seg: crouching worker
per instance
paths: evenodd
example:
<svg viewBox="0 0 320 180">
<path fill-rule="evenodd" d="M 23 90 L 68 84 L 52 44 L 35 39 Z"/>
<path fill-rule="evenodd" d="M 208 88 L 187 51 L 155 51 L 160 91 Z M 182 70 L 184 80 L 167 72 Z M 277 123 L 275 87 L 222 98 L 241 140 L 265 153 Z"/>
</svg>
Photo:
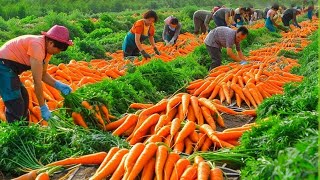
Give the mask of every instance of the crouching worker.
<svg viewBox="0 0 320 180">
<path fill-rule="evenodd" d="M 235 61 L 242 63 L 240 64 L 245 64 L 247 63 L 240 48 L 240 42 L 247 37 L 248 33 L 248 29 L 247 28 L 243 26 L 236 30 L 223 26 L 214 29 L 209 32 L 204 41 L 205 44 L 212 61 L 212 63 L 209 70 L 210 70 L 221 65 L 221 51 L 222 47 L 227 48 L 227 55 L 232 59 Z M 237 55 L 233 53 L 232 48 L 234 44 L 236 45 Z"/>
<path fill-rule="evenodd" d="M 171 45 L 175 44 L 177 40 L 180 33 L 181 27 L 181 23 L 179 23 L 178 19 L 172 16 L 170 16 L 164 20 L 165 22 L 165 24 L 162 36 L 163 40 L 165 41 L 166 45 Z"/>
<path fill-rule="evenodd" d="M 155 11 L 149 10 L 143 15 L 143 19 L 141 19 L 137 21 L 133 24 L 133 26 L 127 34 L 122 45 L 122 49 L 125 57 L 139 56 L 141 54 L 145 58 L 151 58 L 151 56 L 143 49 L 142 44 L 143 41 L 149 38 L 150 43 L 152 46 L 156 54 L 160 55 L 160 53 L 155 45 L 154 34 L 155 34 L 155 30 L 154 23 L 158 21 L 158 17 Z"/>
<path fill-rule="evenodd" d="M 48 120 L 51 116 L 51 113 L 48 108 L 44 99 L 42 81 L 47 84 L 59 90 L 65 95 L 69 94 L 72 90 L 69 86 L 54 79 L 47 73 L 48 64 L 52 55 L 58 54 L 62 51 L 65 51 L 69 46 L 73 44 L 69 37 L 69 32 L 67 28 L 63 26 L 55 25 L 47 32 L 42 32 L 42 35 L 25 35 L 17 37 L 5 43 L 0 49 L 0 79 L 1 83 L 0 90 L 0 94 L 4 102 L 6 109 L 5 111 L 7 122 L 11 123 L 25 118 L 28 121 L 29 116 L 28 109 L 29 98 L 27 90 L 20 81 L 18 75 L 23 72 L 31 69 L 34 85 L 35 93 L 38 100 L 41 111 L 41 115 L 44 120 Z"/>
<path fill-rule="evenodd" d="M 282 21 L 284 25 L 284 26 L 289 27 L 291 19 L 293 21 L 293 25 L 300 28 L 302 27 L 298 24 L 296 17 L 297 17 L 297 15 L 301 14 L 301 9 L 290 8 L 290 9 L 285 10 L 282 17 Z"/>
</svg>

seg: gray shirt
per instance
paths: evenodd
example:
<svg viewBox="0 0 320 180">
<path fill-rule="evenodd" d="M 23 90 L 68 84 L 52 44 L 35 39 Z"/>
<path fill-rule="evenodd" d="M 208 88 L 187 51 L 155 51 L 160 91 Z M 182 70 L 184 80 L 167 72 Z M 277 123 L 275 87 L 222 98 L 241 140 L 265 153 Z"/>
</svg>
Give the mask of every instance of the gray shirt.
<svg viewBox="0 0 320 180">
<path fill-rule="evenodd" d="M 225 15 L 229 13 L 230 15 L 231 9 L 225 8 L 220 8 L 219 10 L 215 12 L 214 16 L 224 20 L 225 19 Z"/>
<path fill-rule="evenodd" d="M 173 37 L 171 38 L 175 40 L 178 38 L 178 37 L 180 33 L 182 25 L 180 24 L 182 23 L 178 23 L 178 24 L 175 29 L 175 33 Z M 165 39 L 165 35 L 168 34 L 169 34 L 169 25 L 167 24 L 165 24 L 164 29 L 162 35 L 163 40 Z"/>
<path fill-rule="evenodd" d="M 209 46 L 221 49 L 223 47 L 228 48 L 232 48 L 235 43 L 236 46 L 236 50 L 239 51 L 240 51 L 240 43 L 236 43 L 236 30 L 234 30 L 230 28 L 222 26 L 218 27 L 217 27 L 209 32 L 204 41 L 205 44 Z"/>
<path fill-rule="evenodd" d="M 199 10 L 195 11 L 195 12 L 193 16 L 193 20 L 194 19 L 196 18 L 201 20 L 207 25 L 208 25 L 213 16 L 212 17 L 212 13 L 210 11 L 202 10 Z"/>
</svg>

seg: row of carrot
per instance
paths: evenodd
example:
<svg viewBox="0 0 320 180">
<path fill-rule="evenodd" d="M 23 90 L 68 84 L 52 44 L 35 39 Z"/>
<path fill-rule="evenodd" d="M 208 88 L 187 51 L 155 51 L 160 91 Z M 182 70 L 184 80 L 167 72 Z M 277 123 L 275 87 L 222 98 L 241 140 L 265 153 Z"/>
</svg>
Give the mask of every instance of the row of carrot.
<svg viewBox="0 0 320 180">
<path fill-rule="evenodd" d="M 178 153 L 172 151 L 167 146 L 150 142 L 149 144 L 137 143 L 130 149 L 114 147 L 110 149 L 108 153 L 102 152 L 81 156 L 76 158 L 72 157 L 49 164 L 43 169 L 50 167 L 68 167 L 79 164 L 84 165 L 99 165 L 99 166 L 94 175 L 89 180 L 100 180 L 106 178 L 113 180 L 122 180 L 120 179 L 132 180 L 139 178 L 143 180 L 152 180 L 156 178 L 158 180 L 191 180 L 195 179 L 202 180 L 224 180 L 224 173 L 220 168 L 204 160 L 201 156 L 197 156 L 193 159 L 182 158 Z M 39 180 L 46 179 L 50 179 L 47 171 L 33 170 L 28 173 L 14 179 L 15 180 L 29 179 L 31 180 L 35 179 Z"/>
</svg>

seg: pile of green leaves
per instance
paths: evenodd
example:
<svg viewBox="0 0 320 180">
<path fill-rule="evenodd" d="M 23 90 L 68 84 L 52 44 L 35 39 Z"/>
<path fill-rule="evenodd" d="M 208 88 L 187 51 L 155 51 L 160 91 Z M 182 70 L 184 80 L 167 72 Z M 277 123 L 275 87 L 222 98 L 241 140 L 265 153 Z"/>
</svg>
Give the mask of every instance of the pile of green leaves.
<svg viewBox="0 0 320 180">
<path fill-rule="evenodd" d="M 112 136 L 110 133 L 92 129 L 83 129 L 82 127 L 76 126 L 71 122 L 71 119 L 66 119 L 56 118 L 49 121 L 50 127 L 42 127 L 38 125 L 33 125 L 25 126 L 17 124 L 0 123 L 0 168 L 2 173 L 7 175 L 12 174 L 21 174 L 21 166 L 28 167 L 35 164 L 25 160 L 33 155 L 34 162 L 39 161 L 39 165 L 45 165 L 52 162 L 73 156 L 78 156 L 103 151 L 107 152 L 110 148 L 115 146 L 122 147 L 129 147 L 127 143 L 118 137 Z"/>
</svg>

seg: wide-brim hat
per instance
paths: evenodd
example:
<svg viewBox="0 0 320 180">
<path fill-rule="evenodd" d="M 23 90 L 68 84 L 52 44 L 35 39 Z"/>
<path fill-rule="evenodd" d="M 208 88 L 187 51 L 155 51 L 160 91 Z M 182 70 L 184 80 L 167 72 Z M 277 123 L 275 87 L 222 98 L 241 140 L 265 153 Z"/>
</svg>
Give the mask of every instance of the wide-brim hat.
<svg viewBox="0 0 320 180">
<path fill-rule="evenodd" d="M 66 27 L 58 25 L 54 25 L 54 26 L 50 28 L 47 32 L 42 31 L 41 34 L 44 35 L 49 38 L 57 41 L 63 43 L 70 45 L 68 46 L 73 45 L 73 43 L 71 39 L 70 41 L 69 35 L 69 31 Z"/>
</svg>

